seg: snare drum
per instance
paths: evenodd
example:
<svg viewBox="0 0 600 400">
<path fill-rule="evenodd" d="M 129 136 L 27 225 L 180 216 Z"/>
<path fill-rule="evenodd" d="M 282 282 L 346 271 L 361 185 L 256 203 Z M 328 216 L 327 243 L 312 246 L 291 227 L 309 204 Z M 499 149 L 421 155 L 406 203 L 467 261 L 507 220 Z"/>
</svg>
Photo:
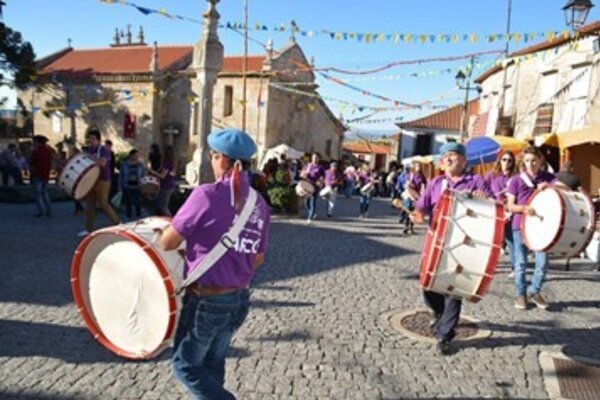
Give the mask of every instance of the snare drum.
<svg viewBox="0 0 600 400">
<path fill-rule="evenodd" d="M 71 285 L 76 305 L 85 323 L 92 334 L 102 345 L 119 356 L 131 359 L 148 359 L 158 354 L 171 343 L 175 333 L 182 299 L 176 294 L 182 283 L 184 262 L 183 253 L 184 243 L 175 251 L 163 251 L 156 242 L 160 235 L 156 232 L 165 228 L 171 223 L 169 219 L 161 217 L 151 217 L 131 223 L 98 230 L 87 236 L 78 247 L 73 258 L 71 273 Z"/>
<path fill-rule="evenodd" d="M 582 252 L 586 247 L 591 239 L 594 232 L 594 206 L 588 195 L 583 192 L 564 190 L 553 187 L 545 187 L 544 189 L 538 190 L 530 197 L 527 204 L 537 212 L 534 216 L 524 215 L 521 221 L 521 229 L 526 246 L 532 250 L 554 254 L 564 257 L 572 257 Z"/>
<path fill-rule="evenodd" d="M 140 190 L 141 194 L 151 197 L 155 196 L 159 192 L 160 188 L 160 179 L 156 177 L 147 175 L 148 176 L 143 176 L 140 180 Z"/>
<path fill-rule="evenodd" d="M 84 153 L 78 153 L 69 160 L 61 172 L 58 179 L 58 185 L 74 199 L 79 200 L 83 198 L 92 190 L 98 179 L 100 174 L 100 168 L 88 154 Z"/>
<path fill-rule="evenodd" d="M 307 197 L 311 195 L 315 192 L 315 186 L 311 183 L 305 180 L 300 180 L 297 184 L 295 189 L 298 196 L 303 197 Z"/>
<path fill-rule="evenodd" d="M 425 243 L 420 270 L 420 282 L 423 289 L 434 292 L 464 298 L 472 302 L 479 302 L 487 291 L 494 276 L 497 263 L 500 256 L 504 234 L 504 210 L 502 205 L 491 200 L 473 197 L 468 194 L 446 190 L 442 195 L 434 211 L 431 224 L 425 239 Z"/>
</svg>

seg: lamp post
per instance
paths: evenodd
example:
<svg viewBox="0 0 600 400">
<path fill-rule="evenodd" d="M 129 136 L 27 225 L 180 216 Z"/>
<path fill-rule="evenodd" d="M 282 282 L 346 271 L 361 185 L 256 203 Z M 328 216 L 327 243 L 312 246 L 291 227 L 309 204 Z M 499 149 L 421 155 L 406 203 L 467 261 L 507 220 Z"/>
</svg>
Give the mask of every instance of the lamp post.
<svg viewBox="0 0 600 400">
<path fill-rule="evenodd" d="M 461 68 L 458 72 L 455 78 L 457 85 L 460 89 L 465 90 L 465 95 L 461 117 L 460 128 L 460 141 L 464 143 L 466 141 L 467 131 L 467 123 L 468 119 L 467 117 L 469 97 L 469 92 L 472 90 L 477 90 L 477 88 L 471 88 L 470 84 L 471 84 L 470 80 L 472 73 L 475 60 L 475 57 L 471 57 L 470 61 L 470 65 L 465 69 L 466 73 Z"/>
<path fill-rule="evenodd" d="M 565 13 L 566 24 L 572 27 L 573 31 L 575 31 L 584 24 L 592 7 L 594 7 L 593 3 L 589 0 L 568 0 L 565 6 L 562 8 Z"/>
</svg>

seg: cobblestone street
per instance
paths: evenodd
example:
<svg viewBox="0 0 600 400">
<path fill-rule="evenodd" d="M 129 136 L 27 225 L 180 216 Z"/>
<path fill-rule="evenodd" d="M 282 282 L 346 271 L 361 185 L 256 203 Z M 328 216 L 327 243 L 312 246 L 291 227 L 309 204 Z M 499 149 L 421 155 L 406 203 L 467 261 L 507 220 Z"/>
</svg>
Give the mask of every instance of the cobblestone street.
<svg viewBox="0 0 600 400">
<path fill-rule="evenodd" d="M 418 265 L 425 227 L 418 227 L 417 235 L 405 237 L 387 201 L 374 200 L 369 219 L 358 219 L 358 200 L 339 199 L 336 219 L 324 221 L 324 204 L 320 202 L 320 219 L 307 226 L 303 219 L 273 218 L 267 260 L 254 281 L 252 294 L 253 306 L 245 324 L 235 336 L 227 364 L 226 386 L 241 399 L 428 399 L 449 398 L 472 399 L 486 398 L 547 399 L 538 356 L 541 351 L 561 351 L 570 356 L 600 357 L 600 274 L 583 262 L 564 272 L 564 260 L 553 261 L 543 292 L 552 304 L 549 310 L 517 311 L 513 305 L 514 285 L 508 278 L 506 259 L 501 263 L 489 294 L 478 304 L 464 304 L 463 313 L 486 323 L 493 333 L 489 339 L 461 344 L 457 355 L 437 357 L 431 344 L 407 338 L 381 323 L 379 316 L 392 310 L 404 311 L 424 307 L 418 284 Z M 0 355 L 0 399 L 183 399 L 188 398 L 171 375 L 169 361 L 170 349 L 151 361 L 134 362 L 119 358 L 96 342 L 85 327 L 72 301 L 69 276 L 71 258 L 79 240 L 76 234 L 83 229 L 83 216 L 72 216 L 72 203 L 57 203 L 52 218 L 34 218 L 34 204 L 1 204 Z"/>
</svg>

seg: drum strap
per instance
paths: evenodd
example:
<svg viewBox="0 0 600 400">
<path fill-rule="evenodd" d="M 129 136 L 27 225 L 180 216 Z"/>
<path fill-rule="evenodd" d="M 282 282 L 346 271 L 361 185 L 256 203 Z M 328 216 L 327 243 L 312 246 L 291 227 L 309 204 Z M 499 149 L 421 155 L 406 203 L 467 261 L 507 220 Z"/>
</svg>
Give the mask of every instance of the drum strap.
<svg viewBox="0 0 600 400">
<path fill-rule="evenodd" d="M 233 225 L 227 233 L 223 235 L 219 241 L 201 261 L 192 268 L 192 271 L 183 283 L 179 291 L 180 292 L 189 285 L 194 282 L 210 269 L 228 250 L 234 247 L 242 230 L 248 221 L 257 202 L 257 194 L 255 190 L 250 187 L 248 197 L 241 212 Z"/>
<path fill-rule="evenodd" d="M 446 178 L 445 177 L 442 179 L 441 188 L 441 192 L 443 193 L 448 187 L 448 183 Z"/>
<path fill-rule="evenodd" d="M 522 181 L 530 188 L 535 188 L 536 186 L 531 180 L 527 174 L 523 172 L 519 175 Z"/>
</svg>

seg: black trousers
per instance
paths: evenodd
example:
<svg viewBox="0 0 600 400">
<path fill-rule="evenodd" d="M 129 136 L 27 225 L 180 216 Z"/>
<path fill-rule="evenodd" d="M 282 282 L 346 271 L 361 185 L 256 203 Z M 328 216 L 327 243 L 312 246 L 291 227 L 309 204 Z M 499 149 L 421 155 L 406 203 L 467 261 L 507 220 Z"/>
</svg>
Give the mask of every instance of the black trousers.
<svg viewBox="0 0 600 400">
<path fill-rule="evenodd" d="M 424 298 L 427 305 L 434 313 L 437 318 L 437 320 L 433 327 L 437 340 L 449 342 L 455 337 L 455 329 L 459 321 L 462 303 L 462 301 L 457 298 L 428 291 L 423 291 Z"/>
</svg>

